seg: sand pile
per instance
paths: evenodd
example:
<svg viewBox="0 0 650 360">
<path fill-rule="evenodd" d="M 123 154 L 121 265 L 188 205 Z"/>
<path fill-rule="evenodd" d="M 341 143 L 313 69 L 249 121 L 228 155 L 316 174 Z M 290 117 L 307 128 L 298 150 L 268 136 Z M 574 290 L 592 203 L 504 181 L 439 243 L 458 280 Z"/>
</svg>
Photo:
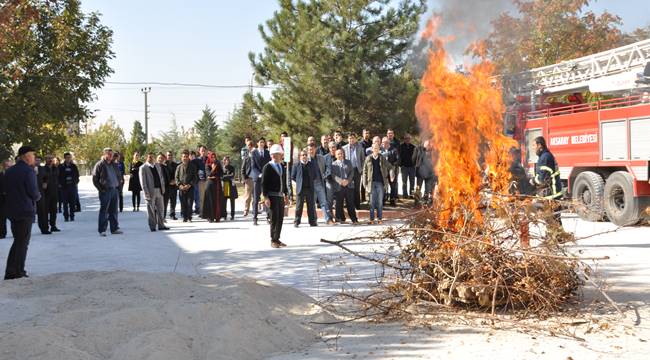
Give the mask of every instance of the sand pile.
<svg viewBox="0 0 650 360">
<path fill-rule="evenodd" d="M 55 274 L 43 277 L 0 282 L 0 359 L 46 359 L 51 360 L 104 359 L 260 359 L 274 354 L 293 351 L 309 346 L 317 339 L 315 332 L 310 329 L 307 322 L 323 316 L 313 304 L 313 299 L 294 289 L 255 280 L 221 276 L 189 277 L 183 275 L 121 272 L 87 272 Z"/>
</svg>

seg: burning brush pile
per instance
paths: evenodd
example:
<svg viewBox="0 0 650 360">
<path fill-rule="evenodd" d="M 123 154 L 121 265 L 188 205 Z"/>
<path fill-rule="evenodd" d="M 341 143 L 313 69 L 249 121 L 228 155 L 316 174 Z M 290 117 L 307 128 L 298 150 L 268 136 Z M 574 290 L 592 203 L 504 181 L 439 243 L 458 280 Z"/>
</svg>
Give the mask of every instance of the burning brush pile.
<svg viewBox="0 0 650 360">
<path fill-rule="evenodd" d="M 439 179 L 433 207 L 421 210 L 404 225 L 363 239 L 390 244 L 384 252 L 362 257 L 380 264 L 384 270 L 377 291 L 351 297 L 364 305 L 364 309 L 379 314 L 400 314 L 415 304 L 428 303 L 486 311 L 542 316 L 559 311 L 573 298 L 581 283 L 580 273 L 584 270 L 582 260 L 566 253 L 562 244 L 573 240 L 571 235 L 564 232 L 554 213 L 554 204 L 538 204 L 534 198 L 512 196 L 510 166 L 511 162 L 510 149 L 516 144 L 502 133 L 503 106 L 500 89 L 493 83 L 493 65 L 485 60 L 473 66 L 464 75 L 450 70 L 442 40 L 435 35 L 437 21 L 431 21 L 425 34 L 433 43 L 427 71 L 422 80 L 422 90 L 415 107 L 422 131 L 430 135 L 437 161 L 435 167 Z M 327 241 L 353 253 L 347 240 Z"/>
</svg>

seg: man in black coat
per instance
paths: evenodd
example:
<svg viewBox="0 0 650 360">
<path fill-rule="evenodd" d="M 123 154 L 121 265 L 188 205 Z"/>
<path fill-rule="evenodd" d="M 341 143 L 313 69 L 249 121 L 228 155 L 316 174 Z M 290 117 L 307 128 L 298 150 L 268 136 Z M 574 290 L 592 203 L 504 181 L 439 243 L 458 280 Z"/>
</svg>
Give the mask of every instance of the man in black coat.
<svg viewBox="0 0 650 360">
<path fill-rule="evenodd" d="M 301 221 L 303 207 L 303 203 L 307 202 L 307 208 L 308 218 L 310 226 L 317 226 L 317 219 L 314 196 L 314 180 L 315 176 L 310 171 L 308 152 L 304 150 L 300 152 L 300 162 L 293 166 L 291 176 L 292 180 L 296 182 L 296 208 L 294 226 L 298 227 Z"/>
<path fill-rule="evenodd" d="M 169 203 L 169 214 L 171 219 L 177 220 L 175 213 L 177 200 L 178 196 L 178 188 L 175 177 L 176 170 L 178 166 L 178 163 L 174 161 L 174 153 L 168 150 L 166 154 L 165 169 L 167 172 L 167 176 L 168 182 L 166 185 L 166 190 L 164 194 L 164 215 L 166 218 L 168 205 Z"/>
<path fill-rule="evenodd" d="M 4 280 L 26 277 L 25 264 L 28 247 L 31 235 L 32 224 L 36 211 L 36 204 L 40 199 L 41 195 L 37 185 L 36 176 L 34 169 L 35 159 L 35 150 L 28 146 L 23 146 L 19 149 L 17 163 L 6 171 L 4 181 L 6 185 L 7 203 L 12 205 L 6 207 L 6 214 L 10 221 L 14 240 L 9 253 Z"/>
<path fill-rule="evenodd" d="M 258 142 L 258 147 L 251 152 L 251 170 L 250 175 L 253 180 L 253 221 L 254 225 L 257 225 L 258 217 L 258 206 L 262 192 L 261 180 L 264 166 L 271 161 L 269 151 L 265 149 L 266 147 L 266 142 L 264 138 L 260 138 Z"/>
<path fill-rule="evenodd" d="M 9 161 L 4 161 L 0 170 L 0 239 L 4 239 L 6 237 L 7 233 L 6 221 L 7 219 L 5 206 L 6 202 L 6 186 L 4 183 L 4 176 L 6 171 L 10 166 Z"/>
<path fill-rule="evenodd" d="M 72 155 L 67 151 L 64 155 L 64 162 L 59 167 L 59 183 L 62 187 L 63 203 L 63 212 L 65 221 L 74 221 L 75 213 L 77 188 L 79 181 L 79 172 L 77 166 L 72 161 Z"/>
<path fill-rule="evenodd" d="M 45 164 L 38 167 L 38 172 L 37 177 L 39 189 L 41 192 L 41 198 L 38 204 L 38 224 L 42 234 L 49 234 L 60 231 L 56 226 L 58 194 L 58 180 L 59 176 L 58 167 L 54 165 L 53 156 L 47 155 L 45 159 Z"/>
<path fill-rule="evenodd" d="M 287 188 L 285 171 L 281 164 L 283 156 L 283 149 L 277 144 L 271 147 L 271 151 L 272 161 L 267 163 L 262 170 L 261 185 L 262 193 L 265 199 L 265 204 L 270 211 L 271 227 L 270 225 L 271 245 L 274 249 L 287 246 L 280 241 L 280 237 L 282 228 L 282 224 L 284 216 L 284 207 L 287 200 Z"/>
</svg>

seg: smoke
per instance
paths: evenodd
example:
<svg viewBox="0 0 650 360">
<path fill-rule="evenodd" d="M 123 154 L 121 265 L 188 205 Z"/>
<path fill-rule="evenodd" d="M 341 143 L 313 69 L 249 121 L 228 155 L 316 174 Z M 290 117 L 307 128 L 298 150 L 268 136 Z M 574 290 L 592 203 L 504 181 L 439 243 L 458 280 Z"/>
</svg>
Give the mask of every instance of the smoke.
<svg viewBox="0 0 650 360">
<path fill-rule="evenodd" d="M 439 30 L 439 34 L 445 37 L 452 36 L 454 41 L 445 44 L 445 48 L 456 64 L 461 65 L 469 60 L 463 55 L 469 45 L 478 40 L 487 38 L 492 29 L 491 22 L 506 11 L 514 12 L 517 10 L 511 0 L 429 0 L 428 7 L 428 15 L 435 13 L 441 16 L 441 22 Z M 427 21 L 428 17 L 423 20 Z"/>
</svg>

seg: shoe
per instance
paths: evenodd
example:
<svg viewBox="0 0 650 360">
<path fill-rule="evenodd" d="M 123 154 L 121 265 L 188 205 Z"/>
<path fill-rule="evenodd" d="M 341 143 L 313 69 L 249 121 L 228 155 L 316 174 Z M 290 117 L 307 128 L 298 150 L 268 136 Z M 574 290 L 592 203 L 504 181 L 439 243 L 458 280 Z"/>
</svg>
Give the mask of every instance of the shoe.
<svg viewBox="0 0 650 360">
<path fill-rule="evenodd" d="M 354 226 L 359 225 L 359 221 L 355 221 L 357 220 L 353 221 L 352 220 L 352 225 L 356 225 Z"/>
<path fill-rule="evenodd" d="M 172 215 L 171 218 L 173 220 L 178 220 L 176 216 L 174 215 Z"/>
<path fill-rule="evenodd" d="M 72 216 L 70 219 L 71 222 L 74 222 L 75 220 L 74 216 L 73 218 Z"/>
<path fill-rule="evenodd" d="M 231 216 L 230 220 L 232 220 L 230 221 L 234 220 L 234 216 L 235 215 Z"/>
<path fill-rule="evenodd" d="M 272 241 L 271 243 L 271 247 L 274 248 L 279 248 L 281 247 L 280 242 L 278 242 Z"/>
<path fill-rule="evenodd" d="M 155 232 L 157 230 L 154 228 L 150 228 L 151 233 L 152 232 Z"/>
<path fill-rule="evenodd" d="M 378 219 L 376 223 L 380 225 L 384 223 L 383 222 L 380 218 L 379 221 Z"/>
<path fill-rule="evenodd" d="M 372 219 L 368 221 L 367 224 L 368 225 L 373 225 L 374 223 L 374 219 L 373 221 Z"/>
<path fill-rule="evenodd" d="M 166 227 L 160 227 L 157 229 L 163 231 L 167 230 L 170 230 L 170 228 L 165 226 Z"/>
<path fill-rule="evenodd" d="M 331 225 L 329 226 L 334 225 L 335 225 L 335 222 L 331 220 L 328 220 L 327 223 L 327 225 Z"/>
<path fill-rule="evenodd" d="M 61 230 L 56 227 L 53 227 L 49 230 L 52 232 L 60 232 Z"/>
<path fill-rule="evenodd" d="M 253 220 L 253 225 L 256 225 L 254 226 L 258 225 L 258 220 L 256 219 Z"/>
<path fill-rule="evenodd" d="M 106 232 L 101 232 L 100 235 L 102 237 L 106 237 L 107 236 Z"/>
<path fill-rule="evenodd" d="M 277 244 L 281 247 L 285 247 L 288 246 L 284 243 L 280 241 L 277 242 L 280 244 Z"/>
<path fill-rule="evenodd" d="M 298 228 L 299 226 L 299 224 L 295 223 L 294 226 L 294 228 Z"/>
<path fill-rule="evenodd" d="M 248 211 L 244 211 L 243 215 L 244 217 L 248 216 Z"/>
<path fill-rule="evenodd" d="M 317 224 L 310 224 L 310 227 L 316 227 L 319 225 Z"/>
<path fill-rule="evenodd" d="M 119 229 L 118 229 L 114 231 L 111 231 L 111 234 L 115 235 L 124 234 L 122 233 L 124 232 Z"/>
<path fill-rule="evenodd" d="M 189 221 L 187 219 L 183 219 L 184 224 L 185 223 Z"/>
<path fill-rule="evenodd" d="M 192 223 L 192 218 L 188 218 L 188 222 Z"/>
<path fill-rule="evenodd" d="M 64 221 L 65 222 L 69 222 L 69 218 L 65 218 Z"/>
<path fill-rule="evenodd" d="M 52 232 L 47 230 L 45 231 L 41 231 L 42 234 L 47 235 L 52 234 Z"/>
</svg>

